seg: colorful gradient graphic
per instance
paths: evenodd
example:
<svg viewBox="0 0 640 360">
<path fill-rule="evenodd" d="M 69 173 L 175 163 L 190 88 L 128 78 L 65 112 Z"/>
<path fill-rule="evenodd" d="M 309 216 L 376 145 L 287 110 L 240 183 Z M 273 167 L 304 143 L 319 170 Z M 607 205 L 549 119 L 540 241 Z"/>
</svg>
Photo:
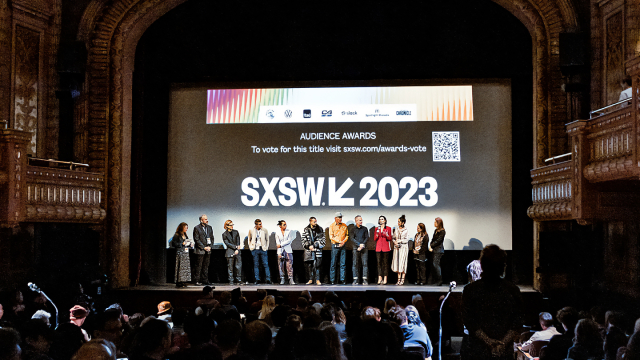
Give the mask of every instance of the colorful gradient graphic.
<svg viewBox="0 0 640 360">
<path fill-rule="evenodd" d="M 472 85 L 465 86 L 416 86 L 394 87 L 355 87 L 333 88 L 287 88 L 253 89 L 212 89 L 207 91 L 207 124 L 252 123 L 257 123 L 261 106 L 322 106 L 327 108 L 340 106 L 345 107 L 356 105 L 377 105 L 416 104 L 418 121 L 473 121 L 473 110 Z"/>
</svg>

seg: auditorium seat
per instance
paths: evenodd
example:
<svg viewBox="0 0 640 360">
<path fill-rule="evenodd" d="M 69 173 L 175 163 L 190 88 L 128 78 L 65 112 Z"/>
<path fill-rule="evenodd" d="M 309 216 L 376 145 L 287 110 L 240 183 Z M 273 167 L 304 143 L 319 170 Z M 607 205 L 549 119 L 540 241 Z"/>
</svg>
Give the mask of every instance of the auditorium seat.
<svg viewBox="0 0 640 360">
<path fill-rule="evenodd" d="M 420 346 L 409 346 L 404 348 L 404 352 L 407 353 L 416 354 L 421 356 L 421 359 L 425 359 L 426 357 L 426 353 L 424 347 Z"/>
<path fill-rule="evenodd" d="M 542 348 L 548 344 L 550 342 L 547 340 L 540 340 L 536 341 L 533 341 L 529 349 L 529 354 L 533 357 L 539 357 Z"/>
<path fill-rule="evenodd" d="M 535 332 L 533 331 L 526 331 L 521 333 L 519 339 L 519 343 L 523 343 L 529 340 Z"/>
</svg>

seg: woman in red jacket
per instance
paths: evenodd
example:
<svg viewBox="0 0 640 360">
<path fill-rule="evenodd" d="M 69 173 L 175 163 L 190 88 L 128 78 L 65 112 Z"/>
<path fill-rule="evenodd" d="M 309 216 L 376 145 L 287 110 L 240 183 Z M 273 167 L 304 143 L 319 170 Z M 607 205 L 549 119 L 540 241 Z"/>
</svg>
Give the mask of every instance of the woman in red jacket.
<svg viewBox="0 0 640 360">
<path fill-rule="evenodd" d="M 392 248 L 391 244 L 392 240 L 392 231 L 391 227 L 387 226 L 387 220 L 385 216 L 380 216 L 378 223 L 380 225 L 375 228 L 375 234 L 374 239 L 376 243 L 376 252 L 378 275 L 378 285 L 386 285 L 389 266 L 389 259 Z"/>
</svg>

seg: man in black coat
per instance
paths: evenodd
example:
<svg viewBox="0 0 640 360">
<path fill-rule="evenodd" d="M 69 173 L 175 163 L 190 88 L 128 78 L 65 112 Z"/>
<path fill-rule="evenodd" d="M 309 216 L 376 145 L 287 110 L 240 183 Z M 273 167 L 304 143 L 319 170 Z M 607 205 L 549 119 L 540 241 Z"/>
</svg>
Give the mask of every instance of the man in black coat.
<svg viewBox="0 0 640 360">
<path fill-rule="evenodd" d="M 206 214 L 204 214 L 199 217 L 200 224 L 194 227 L 193 234 L 193 238 L 195 242 L 194 253 L 194 259 L 193 263 L 194 267 L 193 274 L 193 280 L 196 285 L 210 285 L 208 277 L 211 249 L 214 239 L 213 229 L 208 223 L 208 218 Z"/>
<path fill-rule="evenodd" d="M 238 231 L 233 229 L 234 223 L 230 220 L 225 221 L 225 227 L 226 231 L 222 234 L 223 241 L 226 247 L 225 256 L 227 260 L 228 270 L 228 277 L 230 285 L 234 285 L 233 279 L 234 277 L 234 267 L 236 271 L 236 280 L 238 285 L 242 285 L 241 275 L 242 263 L 240 250 L 242 245 Z"/>
</svg>

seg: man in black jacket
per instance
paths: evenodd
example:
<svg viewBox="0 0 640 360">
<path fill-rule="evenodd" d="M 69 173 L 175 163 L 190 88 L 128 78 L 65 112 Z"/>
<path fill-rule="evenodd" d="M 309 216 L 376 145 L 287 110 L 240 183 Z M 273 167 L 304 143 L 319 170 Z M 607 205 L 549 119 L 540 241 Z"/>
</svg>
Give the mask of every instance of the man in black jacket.
<svg viewBox="0 0 640 360">
<path fill-rule="evenodd" d="M 315 277 L 316 285 L 322 285 L 320 272 L 322 261 L 322 251 L 325 246 L 326 242 L 324 230 L 317 224 L 317 220 L 314 216 L 309 219 L 309 225 L 303 231 L 301 242 L 305 250 L 304 255 L 304 262 L 307 272 L 307 276 L 308 280 L 307 285 L 312 285 Z"/>
<path fill-rule="evenodd" d="M 357 215 L 355 218 L 355 226 L 349 233 L 349 237 L 353 244 L 353 262 L 352 266 L 353 280 L 353 285 L 357 285 L 359 280 L 359 271 L 362 266 L 362 273 L 363 285 L 368 285 L 368 252 L 366 246 L 366 244 L 369 238 L 369 229 L 362 225 L 363 221 L 361 216 Z"/>
<path fill-rule="evenodd" d="M 227 260 L 228 270 L 228 277 L 230 285 L 234 285 L 233 279 L 234 277 L 234 267 L 236 271 L 236 280 L 238 285 L 242 285 L 241 275 L 242 263 L 240 250 L 241 248 L 241 240 L 238 231 L 233 229 L 234 223 L 230 220 L 225 221 L 225 227 L 226 231 L 222 234 L 224 244 L 226 245 L 226 249 L 225 256 Z"/>
<path fill-rule="evenodd" d="M 208 218 L 206 214 L 204 214 L 199 217 L 200 224 L 194 227 L 193 234 L 193 238 L 195 242 L 194 252 L 193 253 L 195 258 L 193 262 L 194 266 L 193 274 L 193 278 L 195 285 L 210 285 L 208 277 L 211 249 L 214 239 L 213 229 L 208 223 Z"/>
</svg>

